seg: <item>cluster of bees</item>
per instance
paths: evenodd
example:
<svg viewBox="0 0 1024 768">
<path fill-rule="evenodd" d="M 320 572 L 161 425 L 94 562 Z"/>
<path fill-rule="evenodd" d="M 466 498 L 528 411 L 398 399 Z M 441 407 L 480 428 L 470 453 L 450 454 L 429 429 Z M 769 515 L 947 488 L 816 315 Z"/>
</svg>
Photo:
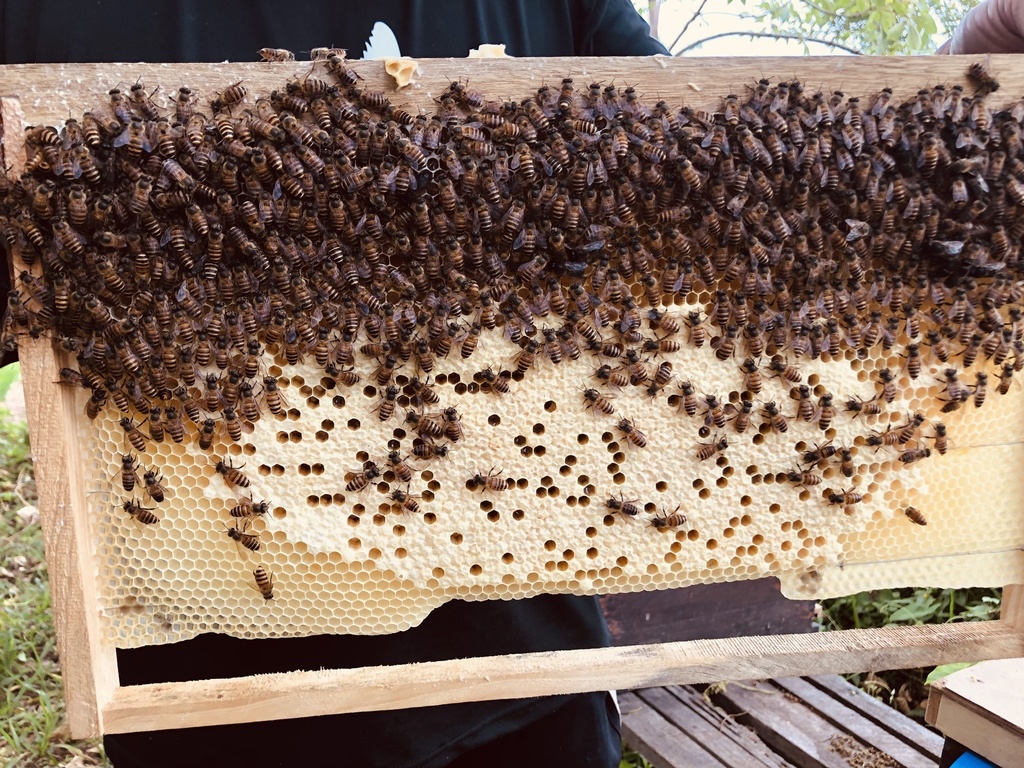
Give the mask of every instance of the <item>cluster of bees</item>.
<svg viewBox="0 0 1024 768">
<path fill-rule="evenodd" d="M 944 369 L 942 412 L 984 403 L 990 364 L 1003 394 L 1024 364 L 1020 247 L 1024 226 L 1024 101 L 998 112 L 987 103 L 997 84 L 980 68 L 972 68 L 965 86 L 935 86 L 900 104 L 888 89 L 870 98 L 807 91 L 800 83 L 760 81 L 711 112 L 646 100 L 634 89 L 564 80 L 517 102 L 490 101 L 465 83 L 453 83 L 439 96 L 435 115 L 412 115 L 362 84 L 343 57 L 332 53 L 320 78 L 310 74 L 253 100 L 240 82 L 205 102 L 184 86 L 162 108 L 141 83 L 111 90 L 103 104 L 62 126 L 27 128 L 27 170 L 0 188 L 0 235 L 25 266 L 8 300 L 3 344 L 10 349 L 21 335 L 47 336 L 78 362 L 61 377 L 90 391 L 87 413 L 92 419 L 112 402 L 121 412 L 126 439 L 141 455 L 148 441 L 239 441 L 261 415 L 285 410 L 275 377 L 265 375 L 264 355 L 290 365 L 313 362 L 343 386 L 360 383 L 359 359 L 372 358 L 379 419 L 403 418 L 415 437 L 412 455 L 440 459 L 462 435 L 461 416 L 434 388 L 431 374 L 447 355 L 470 359 L 482 334 L 496 330 L 519 349 L 502 369 L 484 368 L 473 378 L 482 389 L 500 397 L 535 368 L 591 356 L 595 375 L 582 392 L 585 408 L 613 418 L 624 441 L 641 450 L 648 443 L 641 424 L 615 416 L 614 391 L 639 386 L 695 419 L 702 439 L 695 458 L 712 459 L 757 418 L 781 435 L 794 417 L 828 430 L 838 410 L 870 417 L 893 402 L 899 371 L 880 370 L 872 401 L 815 393 L 802 381 L 801 362 L 906 347 L 904 369 L 912 380 L 937 361 Z M 700 392 L 663 357 L 683 345 L 708 346 L 722 366 L 739 367 L 746 388 L 735 402 Z M 865 445 L 892 448 L 906 465 L 945 451 L 945 427 L 909 413 L 904 423 L 864 435 Z M 798 487 L 819 485 L 822 462 L 834 461 L 852 478 L 852 450 L 823 438 L 787 476 Z M 267 507 L 250 499 L 233 508 L 229 537 L 256 552 L 261 544 L 247 524 Z M 797 407 L 757 399 L 768 376 L 791 382 Z M 382 465 L 369 460 L 346 487 L 358 492 L 382 475 Z M 502 492 L 506 480 L 493 470 L 468 479 L 471 488 Z M 249 486 L 240 469 L 221 459 L 216 468 L 231 487 Z M 858 490 L 825 490 L 828 502 L 848 508 L 862 498 Z M 123 509 L 141 523 L 157 523 L 156 513 L 133 498 Z M 400 452 L 392 451 L 386 463 L 401 480 L 413 476 Z M 155 503 L 162 499 L 159 474 L 145 470 L 143 485 Z M 123 487 L 135 488 L 138 459 L 124 455 Z M 683 523 L 678 509 L 651 520 L 660 529 Z M 621 497 L 606 502 L 613 511 L 636 515 L 636 504 Z M 391 500 L 414 511 L 416 497 L 399 489 Z M 265 598 L 273 586 L 262 567 L 254 576 Z M 708 306 L 695 304 L 701 291 L 715 298 Z"/>
</svg>

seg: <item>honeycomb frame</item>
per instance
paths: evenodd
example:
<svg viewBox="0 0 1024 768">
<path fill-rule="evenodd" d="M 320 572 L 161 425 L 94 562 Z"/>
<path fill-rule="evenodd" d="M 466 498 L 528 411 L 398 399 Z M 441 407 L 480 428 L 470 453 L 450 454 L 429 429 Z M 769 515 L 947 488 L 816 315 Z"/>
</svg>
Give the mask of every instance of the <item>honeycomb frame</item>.
<svg viewBox="0 0 1024 768">
<path fill-rule="evenodd" d="M 797 589 L 812 590 L 818 590 L 822 589 L 822 585 L 817 582 L 817 578 L 815 577 L 810 584 L 807 584 L 806 579 L 802 581 L 805 582 L 797 585 Z M 845 572 L 848 570 L 851 571 L 857 570 L 856 569 L 851 562 L 850 567 L 846 567 L 839 569 Z M 130 614 L 132 611 L 129 605 L 129 610 L 125 611 Z M 993 579 L 993 583 L 999 583 L 997 579 Z M 997 565 L 997 568 L 1007 564 L 1005 563 L 1001 565 Z M 659 536 L 663 531 L 657 531 Z M 887 578 L 891 578 L 891 575 L 887 574 Z M 483 468 L 478 468 L 480 469 L 476 471 L 482 471 Z M 1006 572 L 1008 571 L 1002 570 L 1001 572 Z M 923 485 L 919 485 L 919 487 L 923 487 Z M 934 570 L 931 572 L 939 572 Z M 80 407 L 81 403 L 78 403 Z M 930 519 L 930 525 L 931 523 L 931 517 Z M 822 562 L 821 565 L 825 565 Z M 698 88 L 694 90 L 699 90 Z M 653 530 L 649 532 L 654 532 Z M 849 591 L 854 591 L 853 589 Z M 556 566 L 557 569 L 557 563 Z"/>
</svg>

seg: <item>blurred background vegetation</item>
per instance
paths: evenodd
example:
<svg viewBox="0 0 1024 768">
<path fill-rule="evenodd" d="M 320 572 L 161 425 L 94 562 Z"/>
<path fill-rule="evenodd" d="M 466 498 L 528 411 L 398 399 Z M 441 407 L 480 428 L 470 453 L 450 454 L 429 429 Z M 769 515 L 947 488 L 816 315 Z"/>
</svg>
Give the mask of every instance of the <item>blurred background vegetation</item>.
<svg viewBox="0 0 1024 768">
<path fill-rule="evenodd" d="M 754 49 L 744 46 L 743 55 L 784 55 L 788 53 L 892 55 L 930 53 L 947 39 L 968 10 L 981 0 L 764 0 L 634 0 L 635 7 L 651 24 L 652 32 L 673 54 L 736 55 L 735 45 L 738 40 L 758 41 L 759 45 Z"/>
</svg>

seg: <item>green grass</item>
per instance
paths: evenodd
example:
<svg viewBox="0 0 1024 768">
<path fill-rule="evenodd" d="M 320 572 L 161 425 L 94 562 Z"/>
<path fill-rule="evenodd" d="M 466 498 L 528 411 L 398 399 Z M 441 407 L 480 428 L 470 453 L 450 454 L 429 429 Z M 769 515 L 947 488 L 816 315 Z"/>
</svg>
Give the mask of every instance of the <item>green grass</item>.
<svg viewBox="0 0 1024 768">
<path fill-rule="evenodd" d="M 964 621 L 992 620 L 999 618 L 1001 590 L 988 588 L 956 589 L 906 589 L 875 590 L 822 602 L 821 630 L 876 627 L 896 625 L 936 624 Z M 905 670 L 877 670 L 844 676 L 852 683 L 911 717 L 923 721 L 923 705 L 927 698 L 926 680 L 942 668 L 920 668 Z"/>
<path fill-rule="evenodd" d="M 653 768 L 652 764 L 645 759 L 637 752 L 624 743 L 623 748 L 622 758 L 620 762 L 619 768 Z"/>
<path fill-rule="evenodd" d="M 18 514 L 36 501 L 26 429 L 23 423 L 13 421 L 6 410 L 0 408 L 0 690 L 0 767 L 41 768 L 45 766 L 94 766 L 106 764 L 97 743 L 70 741 L 64 714 L 63 694 L 50 607 L 50 594 L 43 554 L 42 536 L 38 521 Z"/>
</svg>

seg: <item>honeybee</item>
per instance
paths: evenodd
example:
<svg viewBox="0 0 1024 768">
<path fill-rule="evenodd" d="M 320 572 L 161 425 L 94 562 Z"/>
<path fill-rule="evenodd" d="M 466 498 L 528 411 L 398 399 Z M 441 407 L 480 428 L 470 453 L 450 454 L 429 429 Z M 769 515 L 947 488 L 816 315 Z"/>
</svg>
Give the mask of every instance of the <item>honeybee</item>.
<svg viewBox="0 0 1024 768">
<path fill-rule="evenodd" d="M 238 503 L 229 510 L 232 517 L 243 517 L 262 516 L 268 513 L 270 508 L 269 502 L 265 501 L 256 502 L 251 496 L 240 499 Z"/>
<path fill-rule="evenodd" d="M 702 347 L 707 338 L 707 331 L 703 324 L 703 320 L 699 311 L 690 311 L 686 318 L 686 324 L 689 342 L 697 347 Z"/>
<path fill-rule="evenodd" d="M 640 508 L 636 506 L 638 500 L 625 500 L 622 494 L 618 498 L 614 497 L 609 498 L 605 503 L 606 507 L 615 512 L 634 517 L 639 514 Z"/>
<path fill-rule="evenodd" d="M 1008 393 L 1011 385 L 1013 383 L 1014 367 L 1012 363 L 1005 363 L 1002 368 L 997 387 L 997 391 L 1000 395 L 1004 395 Z"/>
<path fill-rule="evenodd" d="M 905 508 L 904 512 L 907 518 L 914 523 L 922 526 L 927 525 L 927 521 L 923 514 L 916 508 L 912 506 L 909 506 Z"/>
<path fill-rule="evenodd" d="M 779 410 L 774 401 L 769 401 L 764 404 L 761 413 L 775 432 L 784 433 L 788 430 L 788 423 L 785 417 Z"/>
<path fill-rule="evenodd" d="M 872 431 L 865 441 L 867 445 L 873 447 L 877 450 L 884 446 L 892 447 L 898 444 L 899 438 L 899 433 L 897 430 L 889 429 L 883 432 Z"/>
<path fill-rule="evenodd" d="M 927 448 L 918 448 L 904 451 L 899 456 L 899 461 L 905 464 L 909 464 L 931 456 L 931 449 Z"/>
<path fill-rule="evenodd" d="M 486 475 L 476 473 L 471 479 L 469 484 L 475 489 L 488 490 L 496 492 L 504 491 L 508 488 L 506 479 L 502 476 L 501 471 L 492 467 Z"/>
<path fill-rule="evenodd" d="M 906 424 L 902 425 L 895 430 L 897 437 L 897 441 L 901 446 L 914 438 L 918 429 L 924 421 L 925 417 L 919 413 L 913 416 Z"/>
<path fill-rule="evenodd" d="M 382 472 L 378 465 L 372 461 L 368 460 L 363 464 L 362 470 L 353 474 L 352 479 L 345 485 L 346 491 L 353 492 L 358 492 L 366 488 L 372 481 L 381 476 Z"/>
<path fill-rule="evenodd" d="M 853 455 L 850 449 L 844 447 L 839 449 L 840 461 L 840 470 L 843 475 L 848 478 L 853 477 L 855 470 L 855 466 L 853 462 Z"/>
<path fill-rule="evenodd" d="M 272 574 L 261 565 L 253 570 L 253 573 L 257 589 L 265 600 L 270 600 L 274 598 L 273 587 L 273 581 Z"/>
<path fill-rule="evenodd" d="M 454 407 L 447 407 L 442 412 L 444 434 L 450 442 L 455 443 L 464 436 L 464 431 L 461 421 L 461 417 Z"/>
<path fill-rule="evenodd" d="M 145 489 L 147 493 L 155 502 L 159 503 L 163 502 L 165 495 L 165 489 L 163 486 L 163 477 L 153 470 L 147 470 L 144 474 Z"/>
<path fill-rule="evenodd" d="M 377 411 L 378 417 L 380 421 L 388 421 L 394 413 L 398 396 L 402 392 L 400 387 L 393 385 L 388 385 L 384 395 L 380 401 L 374 406 L 373 410 Z"/>
<path fill-rule="evenodd" d="M 217 422 L 211 418 L 206 418 L 202 423 L 198 437 L 198 441 L 200 449 L 206 451 L 212 447 L 216 433 Z"/>
<path fill-rule="evenodd" d="M 155 524 L 160 521 L 152 509 L 143 507 L 136 498 L 129 501 L 125 501 L 122 506 L 123 510 L 131 516 L 135 520 L 142 524 L 149 525 Z"/>
<path fill-rule="evenodd" d="M 705 407 L 704 414 L 704 424 L 709 428 L 712 424 L 720 429 L 724 427 L 727 420 L 727 415 L 724 410 L 724 408 L 715 395 L 705 394 L 703 398 Z"/>
<path fill-rule="evenodd" d="M 853 490 L 841 490 L 837 492 L 832 489 L 826 489 L 826 496 L 830 505 L 843 505 L 847 507 L 851 507 L 863 500 L 864 495 Z"/>
<path fill-rule="evenodd" d="M 634 420 L 622 418 L 617 425 L 617 429 L 621 432 L 624 439 L 630 444 L 638 448 L 642 448 L 646 447 L 648 442 L 645 434 L 636 428 Z"/>
<path fill-rule="evenodd" d="M 801 486 L 805 487 L 819 485 L 822 481 L 822 477 L 810 471 L 802 470 L 804 471 L 791 470 L 786 473 L 787 480 L 797 486 Z"/>
<path fill-rule="evenodd" d="M 414 469 L 403 459 L 398 451 L 391 451 L 388 455 L 388 464 L 395 475 L 401 482 L 408 483 L 412 481 Z"/>
<path fill-rule="evenodd" d="M 450 450 L 450 446 L 446 443 L 438 444 L 431 440 L 421 440 L 413 446 L 413 454 L 419 458 L 427 459 L 438 458 L 445 458 Z"/>
<path fill-rule="evenodd" d="M 831 425 L 832 421 L 835 416 L 835 408 L 833 405 L 833 397 L 829 394 L 825 394 L 819 399 L 818 416 L 818 427 L 823 431 L 827 431 Z"/>
<path fill-rule="evenodd" d="M 237 521 L 233 527 L 225 526 L 228 537 L 251 551 L 256 552 L 261 549 L 260 533 L 248 533 L 251 524 L 249 518 L 242 518 L 240 527 Z"/>
<path fill-rule="evenodd" d="M 162 443 L 164 439 L 164 430 L 162 420 L 162 409 L 157 406 L 153 406 L 150 410 L 148 419 L 149 429 L 148 429 L 150 437 L 154 442 Z"/>
<path fill-rule="evenodd" d="M 976 372 L 976 382 L 974 386 L 973 396 L 973 400 L 975 407 L 981 407 L 986 399 L 988 376 L 985 372 Z"/>
<path fill-rule="evenodd" d="M 121 480 L 122 486 L 126 492 L 132 492 L 138 480 L 137 472 L 139 465 L 134 455 L 129 453 L 122 456 Z"/>
<path fill-rule="evenodd" d="M 597 390 L 592 388 L 584 389 L 583 396 L 585 404 L 585 410 L 592 410 L 599 411 L 607 415 L 612 415 L 615 409 L 611 402 Z"/>
<path fill-rule="evenodd" d="M 264 401 L 271 413 L 278 415 L 282 414 L 286 406 L 284 399 L 278 388 L 278 381 L 276 377 L 270 376 L 264 377 L 264 385 L 263 389 Z"/>
<path fill-rule="evenodd" d="M 773 378 L 781 377 L 792 383 L 798 383 L 802 381 L 802 376 L 796 367 L 788 364 L 780 356 L 774 356 L 769 363 L 769 368 L 773 373 Z"/>
<path fill-rule="evenodd" d="M 708 443 L 698 443 L 698 447 L 696 456 L 699 461 L 704 461 L 711 458 L 717 454 L 725 451 L 728 447 L 728 442 L 727 437 L 723 436 L 719 437 L 717 435 L 712 437 L 712 441 Z"/>
<path fill-rule="evenodd" d="M 698 407 L 698 403 L 692 383 L 688 381 L 684 381 L 679 384 L 681 393 L 680 397 L 679 406 L 688 416 L 692 416 L 696 415 Z"/>
<path fill-rule="evenodd" d="M 124 417 L 119 420 L 120 427 L 121 426 L 128 440 L 137 451 L 146 452 L 146 441 L 145 437 L 130 417 Z"/>
<path fill-rule="evenodd" d="M 831 440 L 821 445 L 815 444 L 814 449 L 804 452 L 801 457 L 802 463 L 810 466 L 815 465 L 824 459 L 828 459 L 835 455 L 840 449 L 837 446 L 833 446 Z"/>
<path fill-rule="evenodd" d="M 847 400 L 845 410 L 855 414 L 854 418 L 860 415 L 879 415 L 882 411 L 881 405 L 876 400 L 866 401 L 859 398 Z"/>
<path fill-rule="evenodd" d="M 763 385 L 763 380 L 756 362 L 751 358 L 746 358 L 740 367 L 744 380 L 744 388 L 755 395 L 761 392 Z"/>
<path fill-rule="evenodd" d="M 725 404 L 724 409 L 731 420 L 737 433 L 744 433 L 750 425 L 750 421 L 753 408 L 753 402 L 748 399 L 743 399 L 738 407 L 731 403 Z"/>
<path fill-rule="evenodd" d="M 882 390 L 878 396 L 886 402 L 891 404 L 895 398 L 896 394 L 896 385 L 895 378 L 891 370 L 886 367 L 878 371 L 878 377 L 879 381 L 882 385 Z"/>
<path fill-rule="evenodd" d="M 209 103 L 214 112 L 219 112 L 223 110 L 228 110 L 233 106 L 242 101 L 245 97 L 247 90 L 240 81 L 226 88 L 218 97 Z"/>
<path fill-rule="evenodd" d="M 479 375 L 486 390 L 498 395 L 508 394 L 510 391 L 508 372 L 504 371 L 497 375 L 490 366 L 479 372 Z"/>
<path fill-rule="evenodd" d="M 679 511 L 681 507 L 677 506 L 671 513 L 663 508 L 661 516 L 654 516 L 649 519 L 649 525 L 659 530 L 667 530 L 671 528 L 678 528 L 687 522 L 687 516 Z"/>
<path fill-rule="evenodd" d="M 291 51 L 280 48 L 272 48 L 266 47 L 261 49 L 257 52 L 263 61 L 272 62 L 284 62 L 295 61 L 295 56 Z"/>
<path fill-rule="evenodd" d="M 230 486 L 242 488 L 250 487 L 250 480 L 240 470 L 245 464 L 235 467 L 230 458 L 226 460 L 219 460 L 215 466 L 215 471 L 223 476 L 225 483 Z"/>
<path fill-rule="evenodd" d="M 417 500 L 419 497 L 409 494 L 407 486 L 406 492 L 396 488 L 388 497 L 398 503 L 403 511 L 412 514 L 417 514 L 421 511 Z"/>
</svg>

